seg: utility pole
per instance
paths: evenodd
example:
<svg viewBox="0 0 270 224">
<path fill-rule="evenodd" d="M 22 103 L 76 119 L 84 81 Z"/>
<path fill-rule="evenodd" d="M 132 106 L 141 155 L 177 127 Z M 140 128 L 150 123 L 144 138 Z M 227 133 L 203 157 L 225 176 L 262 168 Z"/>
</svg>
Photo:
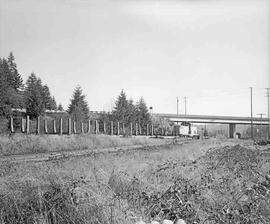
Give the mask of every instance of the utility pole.
<svg viewBox="0 0 270 224">
<path fill-rule="evenodd" d="M 185 115 L 187 115 L 187 110 L 186 103 L 187 97 L 185 95 L 184 99 L 185 107 Z"/>
<path fill-rule="evenodd" d="M 268 108 L 268 140 L 270 140 L 270 88 L 266 88 L 267 92 L 266 93 Z"/>
<path fill-rule="evenodd" d="M 179 99 L 177 95 L 177 116 L 179 113 Z"/>
<path fill-rule="evenodd" d="M 260 115 L 260 139 L 262 139 L 262 116 L 266 114 L 260 113 L 256 115 Z"/>
<path fill-rule="evenodd" d="M 252 102 L 253 104 L 252 99 L 252 91 L 253 87 L 250 87 L 250 92 L 251 96 L 250 94 L 251 99 L 250 103 L 251 101 L 251 138 L 253 139 L 254 138 L 253 133 L 253 113 Z"/>
</svg>

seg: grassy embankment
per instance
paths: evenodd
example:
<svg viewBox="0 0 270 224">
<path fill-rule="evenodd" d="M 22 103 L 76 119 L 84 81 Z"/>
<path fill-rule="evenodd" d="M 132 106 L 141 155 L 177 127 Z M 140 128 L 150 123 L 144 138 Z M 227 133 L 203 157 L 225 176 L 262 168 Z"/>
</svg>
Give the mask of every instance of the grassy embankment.
<svg viewBox="0 0 270 224">
<path fill-rule="evenodd" d="M 222 140 L 205 140 L 182 145 L 171 145 L 153 150 L 143 150 L 123 152 L 111 154 L 98 154 L 93 157 L 84 157 L 36 163 L 20 163 L 16 164 L 8 162 L 1 164 L 0 193 L 0 222 L 5 223 L 79 223 L 126 224 L 133 223 L 141 218 L 146 221 L 168 219 L 173 220 L 177 217 L 185 219 L 189 223 L 269 223 L 270 189 L 270 163 L 267 159 L 267 153 L 264 155 L 248 143 Z M 244 147 L 237 145 L 237 143 L 244 144 Z"/>
</svg>

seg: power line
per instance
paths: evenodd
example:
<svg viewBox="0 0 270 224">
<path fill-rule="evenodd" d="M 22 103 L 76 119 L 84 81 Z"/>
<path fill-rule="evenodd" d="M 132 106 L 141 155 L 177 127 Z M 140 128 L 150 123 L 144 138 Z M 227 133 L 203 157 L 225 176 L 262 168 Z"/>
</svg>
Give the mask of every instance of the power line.
<svg viewBox="0 0 270 224">
<path fill-rule="evenodd" d="M 226 87 L 226 90 L 218 89 L 209 89 L 197 92 L 195 92 L 189 93 L 189 96 L 193 94 L 191 93 L 195 94 L 192 96 L 198 96 L 198 94 L 201 95 L 210 95 L 208 94 L 213 95 L 213 94 L 216 95 L 229 95 L 240 94 L 244 94 L 246 91 L 246 89 L 227 89 Z"/>
</svg>

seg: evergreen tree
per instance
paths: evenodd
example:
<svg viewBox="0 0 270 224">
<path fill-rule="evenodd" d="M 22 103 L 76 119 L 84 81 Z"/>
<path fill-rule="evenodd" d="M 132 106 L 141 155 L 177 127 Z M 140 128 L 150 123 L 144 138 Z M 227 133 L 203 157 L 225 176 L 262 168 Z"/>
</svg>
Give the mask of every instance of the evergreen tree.
<svg viewBox="0 0 270 224">
<path fill-rule="evenodd" d="M 57 108 L 58 111 L 63 111 L 64 110 L 62 104 L 59 104 Z"/>
<path fill-rule="evenodd" d="M 76 87 L 73 93 L 70 105 L 69 106 L 67 111 L 75 121 L 84 121 L 88 119 L 89 117 L 89 109 L 88 104 L 85 98 L 85 95 L 82 94 L 82 89 L 79 85 L 78 87 Z"/>
<path fill-rule="evenodd" d="M 53 110 L 57 110 L 57 105 L 54 95 L 51 99 L 50 106 L 52 111 Z"/>
<path fill-rule="evenodd" d="M 127 99 L 126 95 L 123 90 L 122 90 L 115 103 L 115 105 L 114 109 L 112 113 L 114 120 L 121 123 L 128 123 L 129 117 L 129 103 Z"/>
<path fill-rule="evenodd" d="M 45 108 L 44 93 L 44 86 L 42 86 L 42 83 L 40 78 L 37 78 L 37 77 L 33 72 L 29 77 L 26 83 L 26 86 L 24 94 L 25 100 L 26 111 L 29 116 L 30 114 L 30 117 L 37 117 L 44 114 L 45 112 L 46 106 Z"/>
<path fill-rule="evenodd" d="M 55 110 L 57 109 L 57 105 L 54 97 L 52 97 L 48 86 L 46 84 L 45 86 L 44 84 L 42 93 L 43 97 L 43 100 L 45 108 L 46 109 L 51 110 Z"/>
<path fill-rule="evenodd" d="M 127 107 L 128 114 L 128 118 L 127 116 L 128 123 L 134 123 L 136 121 L 137 109 L 135 105 L 134 104 L 132 99 L 131 98 L 128 102 L 128 109 Z"/>
<path fill-rule="evenodd" d="M 22 108 L 25 106 L 27 112 L 31 117 L 35 117 L 41 115 L 45 112 L 45 109 L 53 110 L 57 108 L 55 100 L 51 95 L 49 89 L 47 85 L 43 86 L 41 81 L 36 75 L 32 73 L 29 77 L 26 83 L 26 89 L 24 89 L 23 81 L 17 69 L 17 67 L 13 53 L 11 52 L 7 58 L 0 58 L 0 116 L 8 116 L 12 114 L 12 108 Z"/>
<path fill-rule="evenodd" d="M 7 61 L 9 69 L 9 82 L 12 87 L 16 90 L 19 90 L 23 85 L 23 81 L 19 73 L 18 74 L 17 66 L 15 62 L 15 57 L 14 57 L 12 52 L 10 52 L 9 57 L 8 55 Z"/>
<path fill-rule="evenodd" d="M 18 108 L 23 106 L 23 102 L 21 90 L 23 88 L 22 79 L 20 75 L 17 70 L 17 65 L 16 67 L 15 59 L 12 53 L 8 56 L 8 59 L 2 58 L 0 58 L 0 116 L 7 116 L 11 115 L 12 111 L 10 110 L 13 108 Z"/>
<path fill-rule="evenodd" d="M 51 95 L 49 89 L 47 85 L 44 85 L 42 89 L 42 96 L 45 108 L 46 109 L 50 110 L 51 108 Z"/>
<path fill-rule="evenodd" d="M 142 128 L 143 131 L 146 132 L 147 123 L 148 125 L 151 121 L 150 114 L 148 110 L 147 106 L 143 98 L 141 97 L 139 101 L 137 102 L 136 107 L 136 119 L 139 124 Z"/>
<path fill-rule="evenodd" d="M 127 99 L 126 95 L 123 90 L 122 90 L 116 101 L 114 109 L 112 113 L 114 121 L 120 121 L 118 122 L 128 124 L 136 122 L 142 127 L 145 132 L 146 130 L 146 125 L 150 123 L 151 121 L 150 115 L 148 111 L 148 109 L 145 102 L 143 98 L 141 98 L 135 106 L 132 99 L 128 100 Z"/>
<path fill-rule="evenodd" d="M 0 59 L 0 115 L 2 116 L 6 116 L 11 113 L 11 103 L 9 98 L 9 94 L 7 94 L 7 89 L 9 88 L 9 84 L 7 78 L 8 69 L 8 65 L 6 59 Z"/>
</svg>

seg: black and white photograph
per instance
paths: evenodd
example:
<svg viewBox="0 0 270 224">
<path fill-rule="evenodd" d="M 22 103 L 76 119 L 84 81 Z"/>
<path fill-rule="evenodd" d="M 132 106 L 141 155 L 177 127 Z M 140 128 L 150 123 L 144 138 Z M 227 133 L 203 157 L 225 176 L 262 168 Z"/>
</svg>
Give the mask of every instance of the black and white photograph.
<svg viewBox="0 0 270 224">
<path fill-rule="evenodd" d="M 270 0 L 0 0 L 0 224 L 270 224 Z"/>
</svg>

